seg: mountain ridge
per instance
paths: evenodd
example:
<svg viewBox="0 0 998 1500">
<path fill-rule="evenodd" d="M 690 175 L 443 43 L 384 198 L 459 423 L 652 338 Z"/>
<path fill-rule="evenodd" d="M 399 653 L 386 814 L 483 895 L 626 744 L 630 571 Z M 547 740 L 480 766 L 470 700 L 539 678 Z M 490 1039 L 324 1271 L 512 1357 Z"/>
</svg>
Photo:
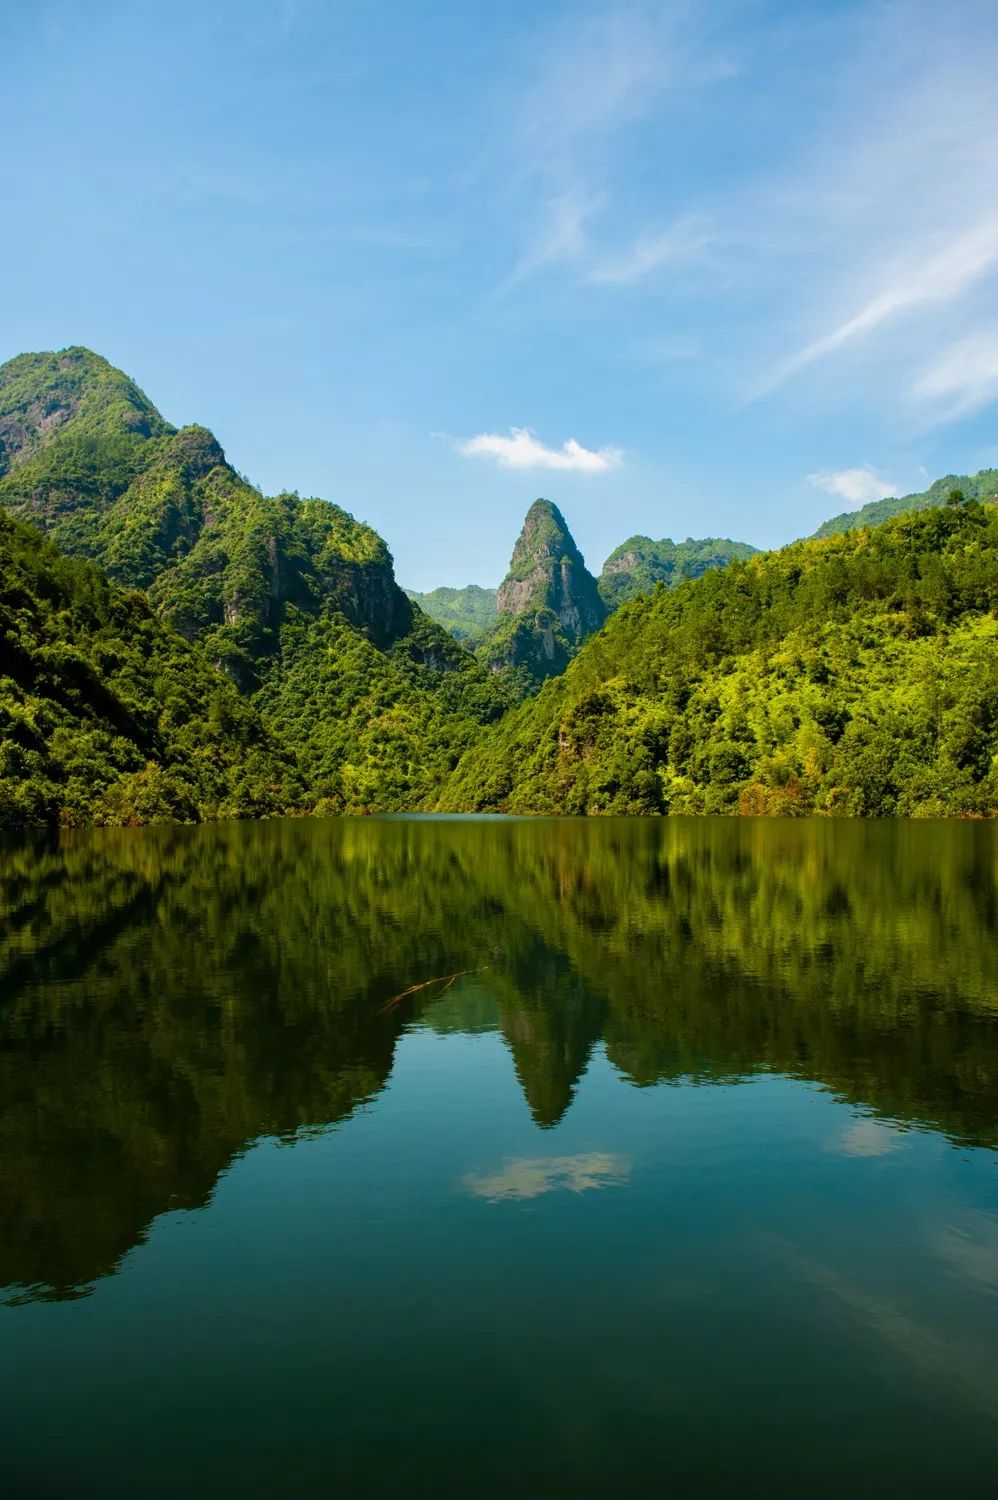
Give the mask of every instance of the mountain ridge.
<svg viewBox="0 0 998 1500">
<path fill-rule="evenodd" d="M 935 481 L 924 491 L 901 496 L 890 496 L 868 503 L 852 512 L 844 512 L 827 520 L 812 533 L 809 539 L 818 540 L 862 527 L 878 525 L 897 516 L 943 505 L 951 490 L 957 490 L 968 499 L 989 501 L 998 499 L 998 469 L 984 469 L 971 476 L 946 475 Z"/>
<path fill-rule="evenodd" d="M 690 538 L 677 544 L 670 537 L 655 541 L 645 535 L 634 535 L 618 546 L 604 562 L 598 585 L 602 598 L 611 611 L 639 594 L 649 592 L 660 582 L 669 589 L 688 579 L 699 577 L 709 569 L 727 566 L 733 560 L 746 560 L 759 550 L 749 544 L 725 538 Z"/>
<path fill-rule="evenodd" d="M 460 587 L 439 586 L 426 592 L 405 588 L 406 597 L 419 605 L 423 612 L 442 626 L 458 641 L 471 647 L 480 643 L 494 626 L 497 618 L 497 588 L 471 584 Z"/>
</svg>

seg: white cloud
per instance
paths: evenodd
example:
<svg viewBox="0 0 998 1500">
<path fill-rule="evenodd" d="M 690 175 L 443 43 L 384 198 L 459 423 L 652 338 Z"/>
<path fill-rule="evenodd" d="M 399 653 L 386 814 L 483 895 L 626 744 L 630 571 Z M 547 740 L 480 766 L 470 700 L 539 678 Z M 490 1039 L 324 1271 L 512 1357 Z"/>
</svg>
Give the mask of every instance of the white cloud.
<svg viewBox="0 0 998 1500">
<path fill-rule="evenodd" d="M 856 338 L 873 331 L 890 320 L 932 304 L 944 304 L 960 298 L 998 264 L 998 218 L 991 218 L 968 229 L 939 249 L 915 262 L 897 267 L 890 280 L 878 294 L 868 300 L 853 314 L 824 335 L 801 349 L 779 366 L 763 387 L 764 393 L 773 390 L 793 373 L 838 350 Z"/>
<path fill-rule="evenodd" d="M 609 284 L 628 284 L 637 282 L 665 265 L 686 264 L 700 259 L 704 251 L 714 240 L 714 236 L 691 220 L 681 220 L 662 233 L 652 237 L 644 236 L 639 238 L 628 253 L 619 259 L 608 261 L 590 271 L 586 279 L 591 282 Z"/>
<path fill-rule="evenodd" d="M 945 420 L 966 415 L 981 408 L 998 397 L 998 329 L 992 327 L 947 346 L 935 360 L 924 368 L 914 383 L 912 393 L 917 400 L 941 405 L 940 419 Z"/>
<path fill-rule="evenodd" d="M 819 472 L 808 475 L 808 480 L 813 486 L 857 506 L 898 494 L 897 488 L 885 480 L 869 465 L 841 470 Z"/>
<path fill-rule="evenodd" d="M 659 5 L 653 10 L 639 3 L 607 7 L 582 18 L 573 10 L 551 27 L 530 34 L 530 80 L 517 106 L 518 135 L 528 167 L 548 172 L 592 145 L 593 138 L 611 133 L 646 114 L 663 92 L 683 80 L 689 69 L 691 45 L 688 5 Z"/>
<path fill-rule="evenodd" d="M 486 432 L 457 443 L 457 450 L 466 456 L 490 456 L 505 467 L 521 470 L 540 468 L 598 473 L 607 471 L 619 465 L 623 455 L 619 448 L 609 447 L 596 450 L 586 449 L 573 438 L 567 440 L 560 449 L 550 447 L 540 441 L 530 428 L 511 428 L 508 436 Z"/>
</svg>

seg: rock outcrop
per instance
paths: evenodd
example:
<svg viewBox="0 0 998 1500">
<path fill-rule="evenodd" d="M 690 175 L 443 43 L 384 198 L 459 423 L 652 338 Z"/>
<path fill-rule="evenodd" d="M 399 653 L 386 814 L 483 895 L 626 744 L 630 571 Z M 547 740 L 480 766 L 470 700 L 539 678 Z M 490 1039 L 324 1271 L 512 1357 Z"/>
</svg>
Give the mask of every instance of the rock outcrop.
<svg viewBox="0 0 998 1500">
<path fill-rule="evenodd" d="M 608 613 L 604 602 L 561 513 L 552 502 L 539 498 L 530 508 L 513 551 L 509 571 L 497 594 L 498 624 L 480 652 L 493 670 L 518 667 L 536 681 L 561 672 L 583 641 L 601 627 Z"/>
</svg>

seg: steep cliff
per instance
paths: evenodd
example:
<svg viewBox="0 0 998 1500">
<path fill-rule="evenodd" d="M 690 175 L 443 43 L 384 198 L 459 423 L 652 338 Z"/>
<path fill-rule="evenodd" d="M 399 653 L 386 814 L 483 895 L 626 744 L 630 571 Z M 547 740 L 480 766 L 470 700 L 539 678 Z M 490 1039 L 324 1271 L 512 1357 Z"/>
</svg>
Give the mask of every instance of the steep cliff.
<svg viewBox="0 0 998 1500">
<path fill-rule="evenodd" d="M 498 626 L 478 653 L 493 671 L 517 668 L 536 681 L 562 672 L 582 641 L 599 629 L 607 617 L 607 608 L 559 509 L 549 501 L 540 498 L 530 507 L 513 551 L 509 571 L 497 593 Z"/>
</svg>

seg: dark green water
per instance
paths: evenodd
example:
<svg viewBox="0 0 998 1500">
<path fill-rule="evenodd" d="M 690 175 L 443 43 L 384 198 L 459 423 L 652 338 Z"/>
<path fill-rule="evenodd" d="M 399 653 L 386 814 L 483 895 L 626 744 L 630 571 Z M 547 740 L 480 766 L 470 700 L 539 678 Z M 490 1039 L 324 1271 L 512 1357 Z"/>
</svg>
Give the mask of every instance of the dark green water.
<svg viewBox="0 0 998 1500">
<path fill-rule="evenodd" d="M 19 1497 L 509 1495 L 992 1496 L 998 1452 L 998 831 L 990 826 L 707 821 L 302 823 L 92 834 L 0 850 L 0 1437 L 0 1494 Z"/>
</svg>

